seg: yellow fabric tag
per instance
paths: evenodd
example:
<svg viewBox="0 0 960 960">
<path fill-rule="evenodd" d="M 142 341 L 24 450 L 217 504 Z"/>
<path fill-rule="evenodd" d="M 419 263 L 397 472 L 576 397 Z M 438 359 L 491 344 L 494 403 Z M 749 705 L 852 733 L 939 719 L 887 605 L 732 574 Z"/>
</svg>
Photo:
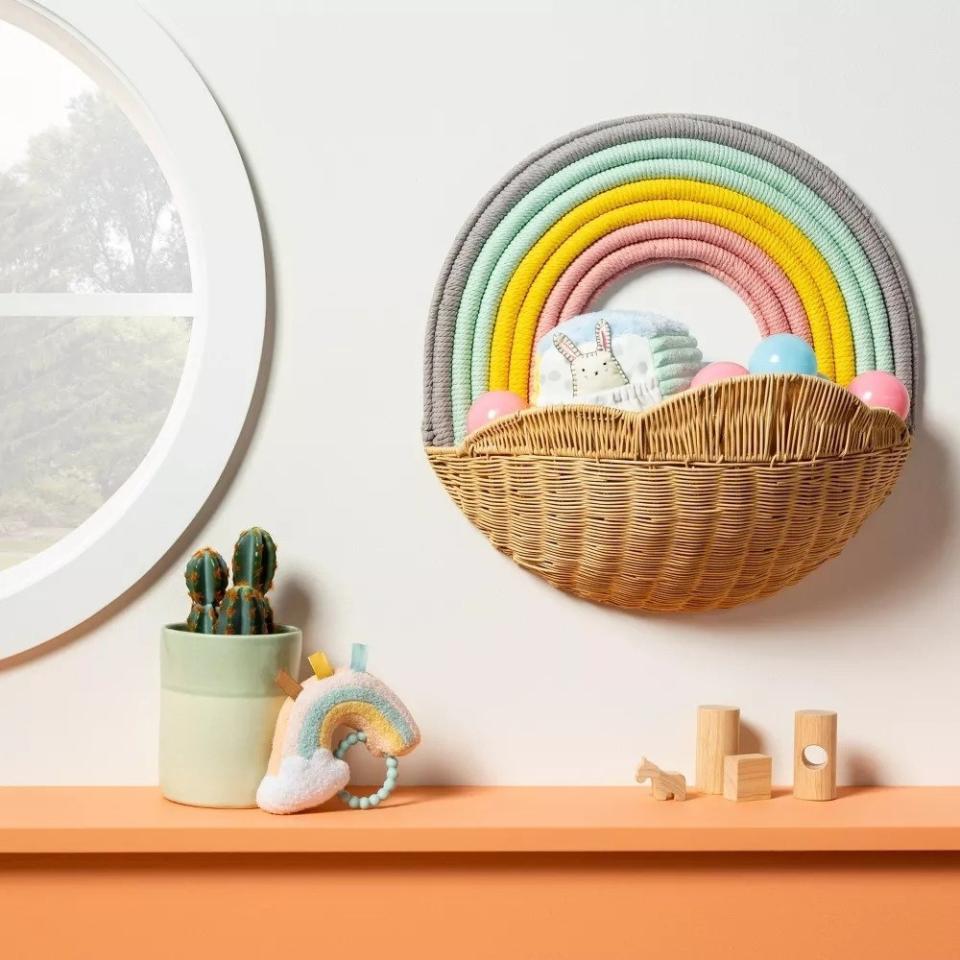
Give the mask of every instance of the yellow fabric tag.
<svg viewBox="0 0 960 960">
<path fill-rule="evenodd" d="M 315 675 L 319 679 L 323 679 L 329 676 L 333 675 L 334 671 L 325 653 L 321 651 L 317 651 L 308 657 L 308 661 Z"/>
</svg>

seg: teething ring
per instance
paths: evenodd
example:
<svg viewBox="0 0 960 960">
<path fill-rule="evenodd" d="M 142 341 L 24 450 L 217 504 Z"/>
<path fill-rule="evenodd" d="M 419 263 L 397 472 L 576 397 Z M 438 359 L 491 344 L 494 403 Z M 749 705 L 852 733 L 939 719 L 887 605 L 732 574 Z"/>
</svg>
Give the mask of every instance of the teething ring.
<svg viewBox="0 0 960 960">
<path fill-rule="evenodd" d="M 383 801 L 387 800 L 395 788 L 398 775 L 398 759 L 393 756 L 387 756 L 385 760 L 387 769 L 385 780 L 380 788 L 367 796 L 356 796 L 346 789 L 341 790 L 337 796 L 352 809 L 366 809 L 377 806 Z M 349 748 L 358 743 L 365 743 L 367 738 L 364 732 L 353 732 L 342 740 L 334 753 L 335 758 L 342 760 Z"/>
</svg>

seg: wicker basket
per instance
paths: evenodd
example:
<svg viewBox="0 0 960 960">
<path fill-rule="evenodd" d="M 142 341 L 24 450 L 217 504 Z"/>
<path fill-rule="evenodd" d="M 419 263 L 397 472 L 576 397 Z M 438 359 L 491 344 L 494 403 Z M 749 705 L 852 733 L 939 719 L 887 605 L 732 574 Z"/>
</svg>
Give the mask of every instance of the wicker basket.
<svg viewBox="0 0 960 960">
<path fill-rule="evenodd" d="M 501 552 L 562 590 L 590 600 L 632 609 L 671 611 L 727 608 L 777 592 L 840 552 L 866 518 L 884 501 L 898 478 L 910 448 L 910 434 L 904 423 L 890 412 L 870 409 L 836 383 L 808 377 L 769 376 L 734 379 L 685 393 L 641 414 L 596 407 L 551 407 L 528 410 L 482 428 L 457 448 L 427 448 L 430 463 L 456 504 Z"/>
</svg>

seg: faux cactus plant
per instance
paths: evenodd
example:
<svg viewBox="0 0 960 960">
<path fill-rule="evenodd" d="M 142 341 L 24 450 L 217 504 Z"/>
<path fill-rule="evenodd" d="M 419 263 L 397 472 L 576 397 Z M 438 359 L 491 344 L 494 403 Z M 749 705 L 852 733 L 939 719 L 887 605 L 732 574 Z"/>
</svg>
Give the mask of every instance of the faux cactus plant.
<svg viewBox="0 0 960 960">
<path fill-rule="evenodd" d="M 188 631 L 208 634 L 241 635 L 273 633 L 274 627 L 273 611 L 265 595 L 272 586 L 277 564 L 275 543 L 268 532 L 257 526 L 242 532 L 234 548 L 232 568 L 234 585 L 228 588 L 230 570 L 221 555 L 208 546 L 197 551 L 188 562 L 185 577 L 191 600 L 191 609 L 186 622 Z"/>
<path fill-rule="evenodd" d="M 219 610 L 215 630 L 216 634 L 238 635 L 262 634 L 272 632 L 271 617 L 268 613 L 269 607 L 268 603 L 261 593 L 251 586 L 241 585 L 229 588 Z"/>
<path fill-rule="evenodd" d="M 225 561 L 219 553 L 210 547 L 205 547 L 195 552 L 186 565 L 185 580 L 192 603 L 191 610 L 187 620 L 188 629 L 193 632 L 214 633 L 217 616 L 217 609 L 225 594 L 229 579 L 229 570 Z"/>
<path fill-rule="evenodd" d="M 212 604 L 201 604 L 193 603 L 186 622 L 189 632 L 206 633 L 215 633 L 218 614 L 218 608 Z"/>
<path fill-rule="evenodd" d="M 222 600 L 228 585 L 229 570 L 223 557 L 215 550 L 209 547 L 204 547 L 197 551 L 187 563 L 185 579 L 191 599 L 196 604 L 218 606 Z"/>
<path fill-rule="evenodd" d="M 235 585 L 249 585 L 264 595 L 271 589 L 276 568 L 276 546 L 270 534 L 261 528 L 253 527 L 242 532 L 235 544 L 232 561 L 232 572 Z"/>
</svg>

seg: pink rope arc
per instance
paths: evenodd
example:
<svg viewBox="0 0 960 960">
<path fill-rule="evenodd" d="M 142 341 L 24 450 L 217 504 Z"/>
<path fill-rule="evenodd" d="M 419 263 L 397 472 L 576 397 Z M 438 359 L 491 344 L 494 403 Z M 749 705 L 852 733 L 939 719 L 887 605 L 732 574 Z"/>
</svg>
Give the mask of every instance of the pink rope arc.
<svg viewBox="0 0 960 960">
<path fill-rule="evenodd" d="M 700 257 L 707 252 L 697 247 L 707 246 L 698 241 L 679 240 L 675 241 L 646 241 L 640 244 L 632 244 L 610 255 L 590 270 L 573 291 L 562 308 L 558 323 L 587 311 L 590 303 L 635 267 L 668 264 L 683 264 L 702 271 L 720 280 L 744 300 L 763 335 L 773 332 L 789 332 L 789 324 L 779 299 L 760 274 L 744 263 L 736 275 L 712 264 L 709 259 Z M 748 283 L 744 274 L 749 271 L 753 274 Z M 672 256 L 666 253 L 668 245 Z"/>
<path fill-rule="evenodd" d="M 726 284 L 743 299 L 755 318 L 761 334 L 790 332 L 812 342 L 808 319 L 797 292 L 781 268 L 763 251 L 749 240 L 725 228 L 701 220 L 665 219 L 631 225 L 612 232 L 594 243 L 570 264 L 556 283 L 541 313 L 535 335 L 535 343 L 560 322 L 584 312 L 592 299 L 625 272 L 640 265 L 681 262 L 710 274 Z"/>
</svg>

